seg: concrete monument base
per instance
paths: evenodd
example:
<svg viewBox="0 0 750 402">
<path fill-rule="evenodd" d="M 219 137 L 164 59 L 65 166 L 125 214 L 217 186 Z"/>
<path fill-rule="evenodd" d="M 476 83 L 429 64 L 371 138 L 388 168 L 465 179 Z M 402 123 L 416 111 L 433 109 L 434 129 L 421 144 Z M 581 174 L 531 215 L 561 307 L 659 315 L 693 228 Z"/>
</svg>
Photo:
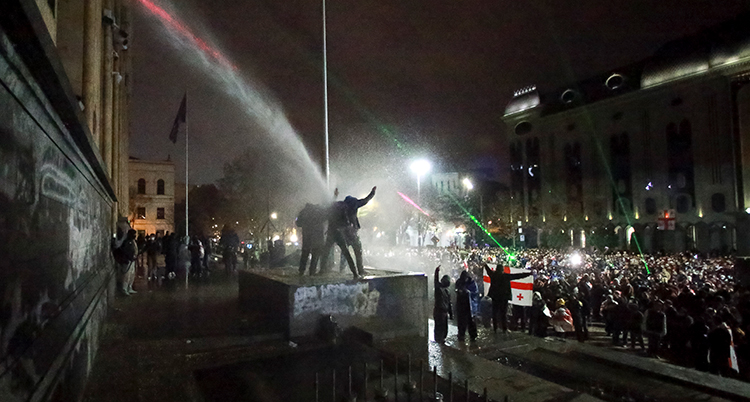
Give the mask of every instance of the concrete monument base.
<svg viewBox="0 0 750 402">
<path fill-rule="evenodd" d="M 315 336 L 323 317 L 332 316 L 342 330 L 353 329 L 372 341 L 403 336 L 427 336 L 428 324 L 426 314 L 428 310 L 427 277 L 422 273 L 406 273 L 377 270 L 368 270 L 369 275 L 358 281 L 351 280 L 351 274 L 331 273 L 319 276 L 299 276 L 296 269 L 277 269 L 239 272 L 239 308 L 253 321 L 260 322 L 269 333 L 280 333 L 287 339 Z"/>
</svg>

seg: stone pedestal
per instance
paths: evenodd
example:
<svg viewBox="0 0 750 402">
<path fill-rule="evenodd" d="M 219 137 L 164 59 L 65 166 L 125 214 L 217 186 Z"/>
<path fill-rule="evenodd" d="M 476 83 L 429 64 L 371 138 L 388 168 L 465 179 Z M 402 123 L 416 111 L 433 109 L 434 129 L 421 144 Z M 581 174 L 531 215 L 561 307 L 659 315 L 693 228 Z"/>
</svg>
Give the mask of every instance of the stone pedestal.
<svg viewBox="0 0 750 402">
<path fill-rule="evenodd" d="M 330 274 L 326 276 L 298 276 L 296 270 L 275 269 L 264 271 L 239 271 L 239 297 L 240 309 L 252 320 L 260 320 L 269 333 L 280 333 L 287 339 L 314 336 L 322 318 L 331 315 L 343 331 L 354 327 L 360 333 L 364 333 L 371 340 L 387 339 L 403 336 L 427 336 L 427 277 L 422 273 L 404 273 L 370 270 L 374 275 L 359 281 L 350 280 L 348 275 Z"/>
</svg>

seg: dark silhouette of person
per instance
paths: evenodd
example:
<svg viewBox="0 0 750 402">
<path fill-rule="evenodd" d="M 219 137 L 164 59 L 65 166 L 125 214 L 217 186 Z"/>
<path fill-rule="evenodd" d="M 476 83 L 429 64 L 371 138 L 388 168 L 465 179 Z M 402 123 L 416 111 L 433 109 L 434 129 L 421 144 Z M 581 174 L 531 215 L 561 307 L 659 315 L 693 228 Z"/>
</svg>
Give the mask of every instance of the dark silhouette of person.
<svg viewBox="0 0 750 402">
<path fill-rule="evenodd" d="M 367 204 L 374 197 L 377 187 L 373 187 L 370 193 L 364 199 L 358 199 L 352 196 L 345 197 L 344 202 L 346 209 L 347 219 L 350 224 L 344 232 L 347 245 L 352 247 L 354 254 L 359 275 L 364 275 L 365 273 L 363 264 L 362 247 L 361 241 L 358 232 L 361 227 L 357 215 L 358 209 Z"/>
<path fill-rule="evenodd" d="M 448 330 L 448 318 L 453 319 L 451 298 L 449 293 L 450 277 L 445 274 L 439 281 L 438 279 L 440 272 L 440 265 L 435 269 L 434 280 L 434 307 L 433 311 L 434 325 L 434 337 L 436 342 L 442 343 L 447 336 Z"/>
<path fill-rule="evenodd" d="M 237 251 L 240 245 L 240 240 L 235 230 L 228 225 L 226 225 L 222 228 L 221 237 L 219 243 L 222 249 L 225 268 L 227 273 L 235 272 L 237 268 Z"/>
<path fill-rule="evenodd" d="M 321 266 L 319 273 L 326 273 L 330 271 L 328 261 L 332 253 L 332 248 L 334 243 L 338 245 L 342 254 L 346 259 L 353 274 L 355 280 L 360 277 L 353 259 L 347 247 L 346 241 L 345 232 L 351 225 L 349 221 L 344 201 L 337 201 L 328 209 L 328 229 L 326 235 L 326 240 L 322 251 Z"/>
<path fill-rule="evenodd" d="M 344 201 L 339 201 L 334 203 L 330 210 L 328 229 L 321 262 L 321 271 L 326 273 L 329 269 L 328 264 L 328 260 L 330 256 L 330 251 L 334 243 L 338 245 L 342 254 L 346 259 L 353 274 L 355 280 L 366 274 L 363 265 L 361 242 L 357 232 L 361 228 L 357 217 L 357 212 L 359 208 L 367 204 L 374 196 L 377 188 L 374 186 L 368 196 L 362 199 L 357 199 L 351 196 L 347 196 Z M 357 261 L 356 265 L 349 252 L 347 244 L 352 245 Z"/>
<path fill-rule="evenodd" d="M 473 314 L 477 309 L 476 305 L 478 302 L 478 288 L 468 271 L 463 270 L 455 284 L 456 298 L 456 315 L 458 330 L 458 339 L 463 342 L 467 328 L 471 340 L 474 341 L 477 337 L 477 329 L 476 324 L 473 318 Z"/>
<path fill-rule="evenodd" d="M 507 274 L 503 272 L 503 268 L 499 266 L 494 272 L 487 264 L 483 265 L 490 279 L 490 290 L 487 295 L 492 299 L 492 323 L 494 331 L 497 331 L 499 323 L 502 327 L 503 332 L 507 332 L 507 309 L 508 303 L 511 299 L 512 295 L 510 281 L 520 279 L 533 275 L 530 271 L 529 273 Z"/>
<path fill-rule="evenodd" d="M 313 204 L 307 203 L 300 212 L 296 220 L 296 226 L 300 228 L 302 232 L 302 241 L 301 254 L 299 266 L 299 274 L 303 276 L 307 268 L 308 259 L 310 259 L 309 272 L 310 275 L 315 275 L 317 265 L 324 247 L 326 215 L 322 207 Z"/>
</svg>

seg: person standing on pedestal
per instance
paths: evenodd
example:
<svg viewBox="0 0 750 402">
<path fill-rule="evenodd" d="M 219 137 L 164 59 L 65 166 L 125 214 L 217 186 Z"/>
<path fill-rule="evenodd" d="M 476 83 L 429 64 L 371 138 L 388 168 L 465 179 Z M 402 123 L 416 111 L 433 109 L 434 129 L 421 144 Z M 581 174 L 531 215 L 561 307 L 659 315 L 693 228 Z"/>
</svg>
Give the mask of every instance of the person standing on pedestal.
<svg viewBox="0 0 750 402">
<path fill-rule="evenodd" d="M 307 203 L 300 213 L 296 220 L 296 226 L 300 228 L 302 232 L 302 239 L 301 256 L 299 266 L 299 274 L 303 276 L 307 268 L 308 257 L 310 258 L 309 275 L 315 275 L 319 259 L 324 246 L 326 217 L 323 208 L 317 205 Z"/>
</svg>

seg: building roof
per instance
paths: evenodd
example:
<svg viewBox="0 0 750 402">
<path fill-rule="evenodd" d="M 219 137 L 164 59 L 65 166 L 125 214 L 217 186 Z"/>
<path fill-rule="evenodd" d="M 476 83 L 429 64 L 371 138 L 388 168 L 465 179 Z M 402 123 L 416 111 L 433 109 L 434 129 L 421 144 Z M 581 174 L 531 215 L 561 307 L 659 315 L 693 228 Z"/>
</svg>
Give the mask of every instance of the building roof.
<svg viewBox="0 0 750 402">
<path fill-rule="evenodd" d="M 706 73 L 711 69 L 743 62 L 750 64 L 750 13 L 743 13 L 734 19 L 702 31 L 694 35 L 666 43 L 650 57 L 627 66 L 616 68 L 577 83 L 546 92 L 530 87 L 517 91 L 505 110 L 505 116 L 509 117 L 519 112 L 538 108 L 540 115 L 549 115 L 631 92 Z"/>
</svg>

